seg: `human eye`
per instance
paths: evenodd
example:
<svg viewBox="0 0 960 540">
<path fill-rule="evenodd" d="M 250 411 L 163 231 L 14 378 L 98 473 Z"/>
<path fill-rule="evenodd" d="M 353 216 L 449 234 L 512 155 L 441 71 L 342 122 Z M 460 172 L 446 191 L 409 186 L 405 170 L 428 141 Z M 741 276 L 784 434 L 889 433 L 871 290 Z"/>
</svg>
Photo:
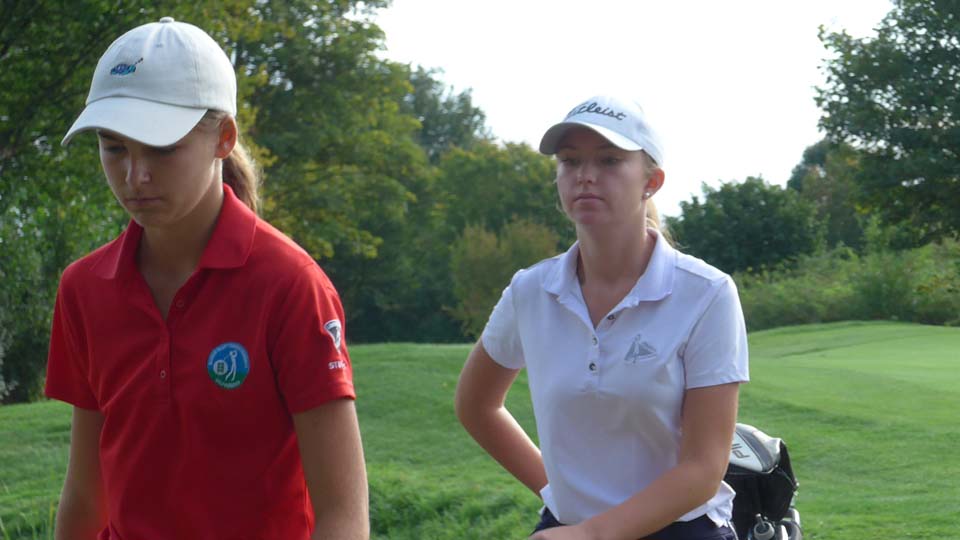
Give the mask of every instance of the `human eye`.
<svg viewBox="0 0 960 540">
<path fill-rule="evenodd" d="M 153 151 L 161 155 L 170 155 L 174 153 L 179 147 L 175 146 L 159 147 L 153 147 Z"/>
<path fill-rule="evenodd" d="M 576 166 L 580 163 L 580 159 L 575 156 L 569 155 L 562 155 L 558 157 L 558 160 L 561 164 L 569 166 Z"/>
<path fill-rule="evenodd" d="M 113 142 L 101 141 L 100 148 L 105 152 L 109 154 L 118 155 L 123 153 L 126 149 L 122 144 L 118 144 Z"/>
<path fill-rule="evenodd" d="M 613 155 L 609 155 L 601 157 L 601 164 L 608 166 L 614 166 L 624 161 L 619 156 Z"/>
</svg>

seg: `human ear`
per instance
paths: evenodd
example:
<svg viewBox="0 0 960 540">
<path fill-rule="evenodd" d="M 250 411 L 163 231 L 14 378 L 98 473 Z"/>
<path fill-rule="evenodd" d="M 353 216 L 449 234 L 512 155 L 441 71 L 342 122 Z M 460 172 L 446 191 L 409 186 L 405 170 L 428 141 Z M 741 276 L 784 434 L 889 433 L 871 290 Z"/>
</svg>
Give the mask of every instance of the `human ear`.
<svg viewBox="0 0 960 540">
<path fill-rule="evenodd" d="M 238 137 L 238 127 L 234 118 L 227 116 L 220 122 L 218 134 L 218 141 L 215 152 L 215 156 L 220 159 L 226 159 L 230 154 L 237 143 Z"/>
<path fill-rule="evenodd" d="M 657 192 L 663 185 L 665 178 L 665 172 L 657 166 L 650 171 L 644 191 L 644 198 L 648 198 Z"/>
</svg>

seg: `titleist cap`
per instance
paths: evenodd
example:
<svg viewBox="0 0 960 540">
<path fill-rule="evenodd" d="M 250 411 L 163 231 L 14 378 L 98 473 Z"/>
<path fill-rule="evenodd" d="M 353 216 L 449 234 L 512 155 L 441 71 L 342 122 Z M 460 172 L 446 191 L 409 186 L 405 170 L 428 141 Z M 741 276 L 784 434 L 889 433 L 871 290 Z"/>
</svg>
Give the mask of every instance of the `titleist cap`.
<svg viewBox="0 0 960 540">
<path fill-rule="evenodd" d="M 621 149 L 631 151 L 644 150 L 658 165 L 662 166 L 664 158 L 661 140 L 648 121 L 642 109 L 636 102 L 605 95 L 598 95 L 590 98 L 572 109 L 561 122 L 550 127 L 543 136 L 539 145 L 539 151 L 544 154 L 552 155 L 557 153 L 559 143 L 568 130 L 575 127 L 586 127 L 596 132 Z"/>
</svg>

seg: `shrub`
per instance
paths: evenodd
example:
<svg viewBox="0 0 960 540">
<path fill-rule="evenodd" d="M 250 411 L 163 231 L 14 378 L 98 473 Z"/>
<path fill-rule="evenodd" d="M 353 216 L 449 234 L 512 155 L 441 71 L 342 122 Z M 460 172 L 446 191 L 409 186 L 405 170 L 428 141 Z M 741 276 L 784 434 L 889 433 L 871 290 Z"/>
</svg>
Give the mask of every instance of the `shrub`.
<svg viewBox="0 0 960 540">
<path fill-rule="evenodd" d="M 872 244 L 867 254 L 860 256 L 843 247 L 820 254 L 800 258 L 795 267 L 768 271 L 735 274 L 748 327 L 751 331 L 786 325 L 852 320 L 891 319 L 930 324 L 960 325 L 960 243 L 953 240 L 904 251 L 893 251 L 879 243 Z"/>
<path fill-rule="evenodd" d="M 555 253 L 558 241 L 557 234 L 544 225 L 516 219 L 504 225 L 498 236 L 479 226 L 467 226 L 453 247 L 451 261 L 454 289 L 458 304 L 452 311 L 452 315 L 461 322 L 465 334 L 474 338 L 480 334 L 492 309 L 515 272 Z"/>
</svg>

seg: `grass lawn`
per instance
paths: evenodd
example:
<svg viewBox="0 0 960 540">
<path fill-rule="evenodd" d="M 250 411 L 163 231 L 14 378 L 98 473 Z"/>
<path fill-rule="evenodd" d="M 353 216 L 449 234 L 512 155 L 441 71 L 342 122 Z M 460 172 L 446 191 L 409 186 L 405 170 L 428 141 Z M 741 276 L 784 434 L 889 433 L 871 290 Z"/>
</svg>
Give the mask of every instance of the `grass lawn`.
<svg viewBox="0 0 960 540">
<path fill-rule="evenodd" d="M 787 441 L 801 486 L 798 503 L 807 539 L 831 540 L 960 538 L 960 452 L 960 329 L 889 323 L 843 323 L 777 329 L 750 334 L 752 382 L 742 388 L 740 419 Z M 538 501 L 481 451 L 460 428 L 452 412 L 452 394 L 468 345 L 389 344 L 352 347 L 360 415 L 371 487 L 371 515 L 374 539 L 508 539 L 525 537 L 534 524 Z M 66 463 L 70 408 L 58 402 L 0 407 L 0 538 L 49 538 L 53 512 Z M 508 407 L 532 434 L 534 424 L 523 374 L 509 397 Z"/>
</svg>

